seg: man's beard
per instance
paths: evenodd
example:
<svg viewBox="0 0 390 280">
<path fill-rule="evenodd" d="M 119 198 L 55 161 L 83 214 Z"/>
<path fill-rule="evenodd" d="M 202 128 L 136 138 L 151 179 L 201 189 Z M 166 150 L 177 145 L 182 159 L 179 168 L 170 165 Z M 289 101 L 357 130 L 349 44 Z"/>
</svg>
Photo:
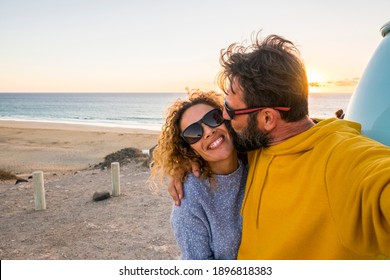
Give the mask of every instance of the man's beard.
<svg viewBox="0 0 390 280">
<path fill-rule="evenodd" d="M 257 119 L 256 115 L 253 115 L 249 118 L 247 127 L 239 134 L 235 132 L 230 123 L 231 122 L 226 122 L 228 129 L 229 129 L 233 139 L 234 146 L 238 152 L 246 152 L 264 147 L 269 147 L 271 140 L 271 138 L 268 132 L 264 132 L 258 129 L 257 124 Z"/>
</svg>

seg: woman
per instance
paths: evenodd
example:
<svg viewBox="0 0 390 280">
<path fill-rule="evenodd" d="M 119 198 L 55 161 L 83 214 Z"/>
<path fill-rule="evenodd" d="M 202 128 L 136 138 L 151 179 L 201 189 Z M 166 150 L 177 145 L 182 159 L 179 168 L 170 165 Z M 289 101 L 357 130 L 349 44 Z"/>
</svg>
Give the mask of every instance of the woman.
<svg viewBox="0 0 390 280">
<path fill-rule="evenodd" d="M 172 211 L 171 220 L 173 231 L 181 251 L 181 259 L 235 259 L 241 239 L 241 220 L 240 211 L 247 174 L 247 165 L 240 159 L 234 147 L 232 138 L 222 116 L 222 96 L 215 92 L 193 92 L 187 101 L 178 100 L 170 108 L 157 145 L 153 153 L 152 175 L 169 176 L 173 174 L 183 174 L 184 186 L 186 195 L 182 202 L 180 207 L 174 206 Z M 197 162 L 201 168 L 201 175 L 198 179 L 191 172 L 191 162 Z"/>
</svg>

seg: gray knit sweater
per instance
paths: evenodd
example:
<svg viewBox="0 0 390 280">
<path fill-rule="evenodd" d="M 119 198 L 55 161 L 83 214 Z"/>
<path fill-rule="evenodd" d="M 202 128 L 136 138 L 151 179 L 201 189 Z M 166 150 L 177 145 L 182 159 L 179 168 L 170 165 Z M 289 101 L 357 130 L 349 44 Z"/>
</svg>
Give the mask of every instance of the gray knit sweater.
<svg viewBox="0 0 390 280">
<path fill-rule="evenodd" d="M 239 168 L 231 174 L 225 175 L 217 175 L 217 189 L 212 191 L 208 180 L 202 180 L 190 174 L 184 184 L 185 198 L 181 201 L 181 206 L 174 206 L 171 215 L 171 223 L 173 231 L 181 251 L 181 259 L 236 259 L 238 248 L 240 244 L 242 224 L 240 212 L 248 169 L 246 165 L 240 163 Z"/>
</svg>

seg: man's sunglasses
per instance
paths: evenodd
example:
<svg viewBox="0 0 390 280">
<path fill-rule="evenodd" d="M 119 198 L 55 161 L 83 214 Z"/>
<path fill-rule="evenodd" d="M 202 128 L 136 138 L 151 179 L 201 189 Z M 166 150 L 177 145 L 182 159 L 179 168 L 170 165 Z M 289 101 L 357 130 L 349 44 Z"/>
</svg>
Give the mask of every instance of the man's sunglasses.
<svg viewBox="0 0 390 280">
<path fill-rule="evenodd" d="M 201 124 L 202 123 L 212 128 L 213 128 L 217 127 L 224 123 L 224 118 L 223 118 L 221 109 L 217 108 L 215 108 L 210 111 L 203 116 L 200 120 L 194 123 L 189 126 L 180 134 L 181 136 L 185 141 L 187 143 L 191 145 L 197 142 L 202 138 L 203 134 L 203 128 Z"/>
<path fill-rule="evenodd" d="M 233 119 L 235 115 L 249 114 L 255 112 L 260 111 L 267 108 L 271 108 L 275 110 L 284 111 L 288 111 L 292 108 L 288 107 L 260 107 L 252 108 L 238 109 L 236 110 L 230 109 L 225 100 L 224 105 L 224 106 L 228 115 L 231 120 Z"/>
</svg>

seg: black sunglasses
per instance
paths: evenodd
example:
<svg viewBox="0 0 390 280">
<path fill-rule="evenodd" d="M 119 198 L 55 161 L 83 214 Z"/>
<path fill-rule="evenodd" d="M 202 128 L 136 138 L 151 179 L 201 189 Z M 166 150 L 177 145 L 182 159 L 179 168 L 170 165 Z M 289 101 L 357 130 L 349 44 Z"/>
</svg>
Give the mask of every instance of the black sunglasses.
<svg viewBox="0 0 390 280">
<path fill-rule="evenodd" d="M 187 143 L 191 145 L 197 142 L 202 138 L 203 134 L 203 128 L 201 124 L 202 123 L 212 128 L 218 127 L 219 126 L 224 123 L 224 118 L 223 118 L 221 109 L 217 108 L 215 108 L 210 111 L 203 116 L 200 120 L 190 125 L 180 134 L 181 136 L 185 141 Z"/>
<path fill-rule="evenodd" d="M 231 120 L 233 119 L 235 115 L 249 114 L 255 112 L 268 108 L 270 108 L 281 111 L 288 111 L 292 108 L 288 107 L 265 107 L 247 108 L 234 110 L 229 108 L 225 100 L 224 105 L 224 106 L 228 115 Z"/>
</svg>

